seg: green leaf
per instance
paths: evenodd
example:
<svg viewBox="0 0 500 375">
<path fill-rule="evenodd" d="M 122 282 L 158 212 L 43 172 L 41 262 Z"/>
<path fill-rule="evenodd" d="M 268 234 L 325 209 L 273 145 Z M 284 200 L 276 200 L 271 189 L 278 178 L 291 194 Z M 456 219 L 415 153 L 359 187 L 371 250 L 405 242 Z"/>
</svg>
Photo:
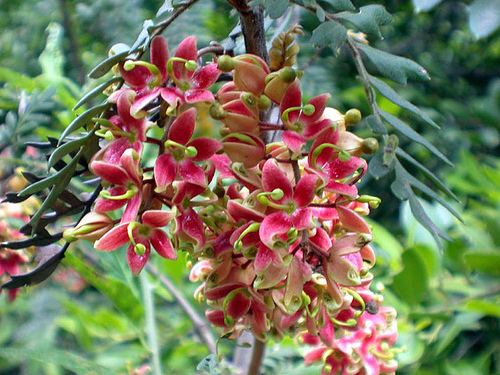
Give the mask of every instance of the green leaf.
<svg viewBox="0 0 500 375">
<path fill-rule="evenodd" d="M 288 0 L 266 0 L 265 3 L 265 8 L 270 18 L 275 19 L 280 17 L 285 13 L 288 8 L 289 4 Z"/>
<path fill-rule="evenodd" d="M 97 273 L 95 269 L 84 261 L 81 257 L 69 251 L 64 260 L 64 264 L 67 264 L 77 271 L 84 280 L 97 289 L 111 301 L 117 309 L 126 315 L 135 325 L 139 326 L 143 320 L 144 314 L 142 303 L 132 292 L 130 288 L 124 283 L 116 279 L 109 277 L 107 274 Z"/>
<path fill-rule="evenodd" d="M 446 325 L 440 333 L 438 343 L 435 349 L 435 355 L 439 355 L 452 344 L 457 337 L 463 330 L 476 329 L 478 320 L 482 317 L 478 314 L 474 313 L 461 313 L 454 317 L 451 323 Z"/>
<path fill-rule="evenodd" d="M 351 11 L 356 9 L 355 7 L 350 0 L 324 0 L 329 4 L 330 4 L 333 9 L 337 11 Z"/>
<path fill-rule="evenodd" d="M 92 99 L 98 96 L 109 86 L 114 83 L 121 81 L 123 79 L 120 77 L 114 77 L 100 84 L 93 89 L 88 92 L 77 102 L 73 108 L 73 112 L 74 111 L 84 104 L 91 100 Z"/>
<path fill-rule="evenodd" d="M 371 128 L 374 133 L 381 134 L 387 134 L 387 130 L 383 124 L 377 117 L 373 115 L 369 115 L 363 119 L 364 123 L 365 123 Z"/>
<path fill-rule="evenodd" d="M 310 42 L 315 46 L 321 48 L 329 46 L 334 52 L 346 41 L 347 35 L 347 31 L 345 27 L 336 22 L 332 21 L 328 21 L 319 25 L 313 32 Z"/>
<path fill-rule="evenodd" d="M 31 361 L 35 361 L 43 363 L 54 364 L 60 366 L 69 371 L 79 374 L 97 375 L 98 374 L 109 373 L 109 369 L 71 352 L 51 348 L 49 349 L 34 349 L 24 346 L 22 348 L 10 347 L 3 347 L 0 353 L 0 357 L 18 363 L 28 363 Z"/>
<path fill-rule="evenodd" d="M 71 133 L 81 127 L 83 127 L 92 121 L 93 118 L 98 116 L 106 109 L 110 106 L 110 103 L 103 103 L 103 104 L 95 106 L 91 108 L 84 112 L 73 120 L 66 128 L 61 135 L 59 139 L 59 144 Z"/>
<path fill-rule="evenodd" d="M 430 10 L 437 5 L 443 1 L 441 0 L 412 0 L 412 2 L 414 6 L 417 13 L 421 12 L 425 12 Z"/>
<path fill-rule="evenodd" d="M 492 276 L 500 276 L 500 253 L 491 251 L 492 252 L 478 251 L 471 251 L 464 254 L 464 259 L 465 263 L 469 269 L 475 271 L 486 274 Z"/>
<path fill-rule="evenodd" d="M 83 148 L 75 156 L 70 163 L 69 163 L 57 174 L 61 176 L 57 178 L 57 183 L 53 187 L 50 192 L 34 215 L 31 218 L 29 224 L 32 228 L 32 235 L 36 234 L 38 224 L 44 212 L 48 210 L 57 199 L 67 186 L 72 178 L 77 166 L 79 160 L 82 154 Z"/>
<path fill-rule="evenodd" d="M 401 244 L 391 232 L 373 220 L 367 219 L 368 224 L 372 228 L 374 243 L 379 251 L 377 254 L 377 262 L 379 262 L 379 258 L 380 256 L 383 265 L 384 261 L 387 261 L 392 271 L 398 271 L 402 268 L 401 255 L 404 249 Z"/>
<path fill-rule="evenodd" d="M 401 84 L 406 84 L 408 79 L 425 80 L 429 80 L 430 78 L 426 70 L 421 66 L 415 62 L 409 59 L 382 51 L 361 43 L 356 43 L 357 48 L 359 48 L 367 59 L 372 63 L 373 63 L 380 73 L 394 81 Z"/>
<path fill-rule="evenodd" d="M 383 96 L 402 108 L 405 109 L 414 114 L 429 124 L 438 129 L 440 128 L 425 112 L 421 110 L 410 102 L 403 98 L 394 90 L 387 84 L 383 81 L 375 77 L 369 76 L 370 82 Z"/>
<path fill-rule="evenodd" d="M 418 180 L 405 170 L 398 160 L 397 162 L 396 160 L 395 169 L 398 178 L 406 181 L 410 185 L 427 195 L 434 200 L 438 202 L 444 207 L 453 215 L 459 220 L 462 221 L 460 214 L 445 200 L 435 192 L 427 186 Z"/>
<path fill-rule="evenodd" d="M 417 305 L 424 299 L 429 287 L 429 275 L 426 264 L 416 248 L 411 248 L 402 253 L 402 258 L 403 270 L 394 277 L 391 288 L 402 300 L 411 305 Z"/>
<path fill-rule="evenodd" d="M 10 69 L 4 67 L 0 67 L 0 82 L 7 82 L 10 86 L 21 89 L 26 90 L 29 92 L 33 91 L 37 86 L 36 80 L 28 76 L 22 74 Z"/>
<path fill-rule="evenodd" d="M 48 161 L 48 168 L 49 170 L 60 160 L 65 156 L 72 152 L 76 150 L 88 140 L 88 139 L 94 134 L 90 133 L 83 137 L 77 139 L 71 140 L 63 144 L 56 149 L 54 151 L 51 155 Z"/>
<path fill-rule="evenodd" d="M 369 163 L 369 165 L 368 172 L 376 179 L 378 179 L 384 176 L 388 173 L 393 169 L 393 163 L 390 165 L 385 165 L 383 162 L 383 151 L 379 151 L 372 157 Z"/>
<path fill-rule="evenodd" d="M 92 69 L 88 75 L 89 78 L 97 79 L 105 75 L 113 66 L 122 61 L 129 55 L 129 51 L 126 50 L 109 57 L 102 61 Z"/>
<path fill-rule="evenodd" d="M 385 121 L 391 125 L 399 132 L 414 141 L 420 144 L 425 147 L 444 162 L 451 166 L 453 166 L 450 160 L 425 138 L 419 134 L 408 125 L 397 117 L 390 114 L 381 110 L 380 109 L 380 114 Z"/>
<path fill-rule="evenodd" d="M 335 15 L 340 19 L 346 21 L 351 24 L 364 33 L 375 35 L 382 39 L 380 27 L 388 24 L 392 21 L 392 17 L 386 10 L 384 6 L 380 5 L 368 5 L 360 8 L 358 13 L 342 12 Z"/>
<path fill-rule="evenodd" d="M 434 223 L 429 217 L 426 213 L 418 199 L 411 189 L 409 189 L 410 194 L 408 198 L 411 210 L 413 215 L 418 222 L 428 230 L 435 240 L 439 248 L 442 249 L 442 245 L 441 238 L 447 240 L 451 240 L 449 236 L 438 227 Z"/>
<path fill-rule="evenodd" d="M 492 34 L 500 25 L 500 0 L 476 0 L 468 7 L 469 17 L 469 27 L 476 38 L 483 38 Z"/>
<path fill-rule="evenodd" d="M 132 53 L 140 49 L 145 50 L 149 43 L 150 39 L 150 28 L 155 25 L 151 19 L 148 19 L 143 22 L 143 26 L 142 29 L 137 38 L 130 49 L 129 53 Z"/>
<path fill-rule="evenodd" d="M 479 313 L 486 315 L 495 317 L 500 319 L 500 306 L 498 302 L 497 303 L 484 300 L 472 299 L 467 301 L 463 307 L 463 310 Z"/>
<path fill-rule="evenodd" d="M 405 151 L 398 147 L 396 151 L 397 155 L 410 163 L 423 172 L 426 177 L 428 178 L 442 191 L 457 202 L 461 203 L 458 198 L 450 189 L 447 185 L 432 172 L 427 168 L 408 154 Z"/>
</svg>

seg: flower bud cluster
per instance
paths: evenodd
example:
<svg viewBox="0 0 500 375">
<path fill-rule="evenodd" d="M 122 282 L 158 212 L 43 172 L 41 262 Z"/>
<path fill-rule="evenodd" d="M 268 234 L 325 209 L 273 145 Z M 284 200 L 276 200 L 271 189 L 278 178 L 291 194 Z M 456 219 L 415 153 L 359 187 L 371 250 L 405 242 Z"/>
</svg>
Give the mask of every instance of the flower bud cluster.
<svg viewBox="0 0 500 375">
<path fill-rule="evenodd" d="M 364 218 L 381 201 L 375 197 L 359 195 L 356 184 L 366 172 L 367 164 L 362 155 L 377 150 L 376 139 L 361 139 L 346 129 L 362 119 L 358 110 L 349 110 L 345 115 L 327 105 L 330 95 L 322 94 L 304 102 L 301 87 L 302 73 L 289 66 L 271 71 L 266 62 L 256 55 L 219 56 L 206 63 L 198 52 L 195 37 L 189 37 L 180 43 L 171 58 L 164 38 L 155 36 L 151 44 L 150 61 L 126 60 L 117 69 L 126 84 L 109 96 L 114 105 L 108 118 L 99 120 L 97 134 L 104 139 L 101 149 L 90 162 L 91 172 L 102 179 L 104 188 L 93 209 L 77 226 L 64 234 L 67 240 L 84 239 L 95 241 L 95 248 L 102 251 L 112 251 L 127 244 L 126 257 L 132 272 L 138 274 L 151 256 L 151 246 L 162 257 L 173 260 L 179 250 L 186 251 L 194 262 L 189 279 L 200 284 L 194 296 L 208 304 L 207 319 L 229 337 L 237 337 L 243 330 L 250 329 L 259 340 L 293 333 L 318 346 L 307 360 L 323 359 L 326 373 L 344 372 L 357 366 L 353 373 L 361 373 L 365 362 L 376 362 L 380 372 L 393 372 L 393 363 L 386 364 L 395 335 L 392 310 L 382 307 L 369 288 L 373 277 L 370 271 L 375 262 L 371 230 Z M 214 129 L 220 136 L 203 136 L 202 116 L 209 113 Z M 232 80 L 223 84 L 218 82 L 223 73 Z"/>
</svg>

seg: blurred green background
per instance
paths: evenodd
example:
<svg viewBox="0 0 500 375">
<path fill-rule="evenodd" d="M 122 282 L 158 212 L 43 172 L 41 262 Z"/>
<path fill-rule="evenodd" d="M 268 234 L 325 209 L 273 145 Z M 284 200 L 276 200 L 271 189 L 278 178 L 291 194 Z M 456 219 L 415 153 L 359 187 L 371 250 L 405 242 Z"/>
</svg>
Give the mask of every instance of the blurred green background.
<svg viewBox="0 0 500 375">
<path fill-rule="evenodd" d="M 406 204 L 401 204 L 390 192 L 390 179 L 364 178 L 362 192 L 382 197 L 383 203 L 371 216 L 378 259 L 375 272 L 387 304 L 395 306 L 399 313 L 400 374 L 500 374 L 500 157 L 500 34 L 497 30 L 477 40 L 469 25 L 470 2 L 451 1 L 380 1 L 394 17 L 393 23 L 385 28 L 384 40 L 378 43 L 378 48 L 411 58 L 424 66 L 432 77 L 431 82 L 397 87 L 400 94 L 424 110 L 442 127 L 442 131 L 422 127 L 385 98 L 378 99 L 382 109 L 406 119 L 455 163 L 455 168 L 448 168 L 422 148 L 405 145 L 428 168 L 441 175 L 463 204 L 452 203 L 465 220 L 462 225 L 439 205 L 423 201 L 430 215 L 452 238 L 440 252 L 429 234 L 413 219 Z M 141 290 L 147 284 L 153 291 L 163 369 L 166 374 L 191 374 L 208 352 L 198 341 L 189 320 L 178 307 L 170 294 L 156 280 L 131 278 L 121 253 L 97 254 L 81 243 L 73 248 L 56 276 L 39 286 L 22 291 L 15 303 L 8 303 L 5 296 L 0 296 L 0 374 L 54 374 L 77 373 L 119 374 L 131 373 L 149 360 Z M 119 42 L 131 44 L 141 30 L 144 19 L 154 18 L 163 1 L 143 0 L 45 0 L 2 1 L 0 8 L 0 151 L 10 145 L 14 154 L 0 159 L 0 176 L 6 180 L 18 165 L 36 171 L 40 164 L 23 158 L 25 141 L 57 135 L 74 116 L 71 109 L 81 96 L 100 83 L 86 79 L 86 72 L 106 56 L 109 48 Z M 332 92 L 332 105 L 343 111 L 355 106 L 368 115 L 369 108 L 352 64 L 345 50 L 335 57 L 330 50 L 317 50 L 303 42 L 299 64 L 308 74 L 305 91 L 311 93 Z M 206 0 L 199 3 L 166 32 L 171 47 L 190 33 L 198 36 L 200 45 L 225 38 L 238 22 L 224 1 Z M 270 346 L 264 364 L 265 374 L 316 374 L 319 368 L 306 368 L 301 365 L 302 348 L 290 337 L 282 343 Z M 186 260 L 182 257 L 174 262 L 157 261 L 157 266 L 174 281 L 202 314 L 204 308 L 192 301 L 193 286 L 187 279 Z M 317 23 L 315 17 L 299 12 L 290 15 L 305 27 L 305 43 Z M 219 349 L 230 358 L 234 344 L 222 341 Z M 483 0 L 494 11 L 499 2 Z M 353 1 L 358 6 L 369 4 L 365 1 Z M 415 3 L 425 10 L 417 13 Z"/>
</svg>

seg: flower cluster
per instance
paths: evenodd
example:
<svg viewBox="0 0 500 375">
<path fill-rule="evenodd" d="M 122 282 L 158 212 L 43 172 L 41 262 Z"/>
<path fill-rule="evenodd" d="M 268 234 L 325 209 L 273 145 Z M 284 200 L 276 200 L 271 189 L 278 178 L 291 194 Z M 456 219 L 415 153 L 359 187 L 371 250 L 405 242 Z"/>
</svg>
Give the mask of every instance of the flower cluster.
<svg viewBox="0 0 500 375">
<path fill-rule="evenodd" d="M 366 172 L 367 163 L 361 156 L 377 149 L 376 139 L 360 139 L 347 128 L 360 121 L 360 111 L 350 110 L 344 115 L 327 105 L 330 95 L 322 94 L 304 102 L 301 87 L 302 74 L 288 65 L 272 71 L 264 60 L 252 54 L 215 56 L 209 62 L 197 49 L 195 37 L 184 38 L 171 58 L 165 39 L 156 36 L 152 41 L 149 61 L 125 60 L 116 69 L 126 83 L 108 98 L 114 105 L 106 119 L 99 119 L 97 134 L 103 138 L 102 148 L 89 163 L 92 173 L 101 178 L 104 188 L 93 209 L 76 227 L 66 231 L 65 238 L 71 240 L 82 238 L 95 241 L 95 248 L 102 251 L 112 251 L 127 244 L 126 257 L 131 270 L 136 274 L 142 270 L 151 255 L 151 246 L 161 258 L 174 259 L 179 250 L 186 251 L 195 263 L 191 270 L 190 280 L 201 283 L 194 296 L 208 303 L 207 319 L 227 336 L 236 337 L 243 329 L 250 329 L 258 339 L 264 340 L 269 335 L 300 334 L 309 342 L 319 345 L 306 360 L 323 359 L 326 373 L 365 373 L 394 372 L 394 364 L 386 359 L 395 336 L 392 311 L 379 306 L 369 288 L 372 278 L 370 271 L 375 262 L 371 230 L 363 217 L 380 202 L 377 198 L 358 194 L 356 184 Z M 209 112 L 213 128 L 207 130 L 201 126 Z"/>
</svg>

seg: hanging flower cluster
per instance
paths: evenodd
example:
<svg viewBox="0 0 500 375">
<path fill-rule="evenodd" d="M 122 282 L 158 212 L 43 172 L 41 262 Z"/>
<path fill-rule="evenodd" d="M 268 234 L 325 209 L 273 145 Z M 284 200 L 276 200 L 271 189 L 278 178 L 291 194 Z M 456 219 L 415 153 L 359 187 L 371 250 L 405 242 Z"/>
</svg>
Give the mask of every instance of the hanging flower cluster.
<svg viewBox="0 0 500 375">
<path fill-rule="evenodd" d="M 360 120 L 359 110 L 350 110 L 344 115 L 327 105 L 330 96 L 326 93 L 304 101 L 301 86 L 301 73 L 289 66 L 271 70 L 266 62 L 256 55 L 217 56 L 207 63 L 199 53 L 194 36 L 184 39 L 171 57 L 163 37 L 155 37 L 151 44 L 150 61 L 127 60 L 119 64 L 118 71 L 126 83 L 108 98 L 114 105 L 108 118 L 99 120 L 97 134 L 104 138 L 102 148 L 89 163 L 92 173 L 100 177 L 104 188 L 93 209 L 77 226 L 65 232 L 65 239 L 72 240 L 80 238 L 95 241 L 96 250 L 113 251 L 127 244 L 126 257 L 132 273 L 138 274 L 148 262 L 152 247 L 162 258 L 175 259 L 179 250 L 187 251 L 195 263 L 191 270 L 190 280 L 201 283 L 195 294 L 197 299 L 208 303 L 207 319 L 227 336 L 237 337 L 242 330 L 250 329 L 258 339 L 290 333 L 302 335 L 305 342 L 317 345 L 307 357 L 308 362 L 323 360 L 325 373 L 373 374 L 395 372 L 391 348 L 396 336 L 393 311 L 381 306 L 370 290 L 375 255 L 371 245 L 372 233 L 364 218 L 380 202 L 377 198 L 358 194 L 356 184 L 366 172 L 367 164 L 361 155 L 377 149 L 376 139 L 360 139 L 346 129 Z M 216 127 L 207 131 L 202 125 L 208 112 Z"/>
</svg>

